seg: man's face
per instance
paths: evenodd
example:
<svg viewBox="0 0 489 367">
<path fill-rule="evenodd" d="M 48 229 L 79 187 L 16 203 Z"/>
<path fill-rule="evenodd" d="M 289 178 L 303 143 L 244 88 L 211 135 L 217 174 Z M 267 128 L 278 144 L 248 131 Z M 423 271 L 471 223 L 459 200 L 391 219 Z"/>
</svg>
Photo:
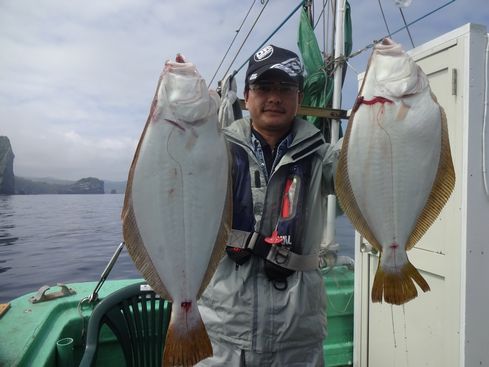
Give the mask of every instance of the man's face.
<svg viewBox="0 0 489 367">
<path fill-rule="evenodd" d="M 265 132 L 269 134 L 283 134 L 289 130 L 299 107 L 301 95 L 296 85 L 285 80 L 280 74 L 271 73 L 267 73 L 257 81 L 249 86 L 250 88 L 244 95 L 247 108 L 251 117 L 253 127 L 259 132 Z"/>
</svg>

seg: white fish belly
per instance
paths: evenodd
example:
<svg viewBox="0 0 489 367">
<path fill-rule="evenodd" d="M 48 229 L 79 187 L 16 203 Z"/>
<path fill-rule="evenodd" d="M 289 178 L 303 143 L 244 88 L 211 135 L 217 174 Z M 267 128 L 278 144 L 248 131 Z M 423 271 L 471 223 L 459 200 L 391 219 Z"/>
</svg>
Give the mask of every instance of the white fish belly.
<svg viewBox="0 0 489 367">
<path fill-rule="evenodd" d="M 357 204 L 370 229 L 383 248 L 394 243 L 404 246 L 430 194 L 439 164 L 441 145 L 441 117 L 439 107 L 429 95 L 420 95 L 404 99 L 411 106 L 403 120 L 397 120 L 400 102 L 369 105 L 361 105 L 354 116 L 348 149 L 348 174 Z"/>
<path fill-rule="evenodd" d="M 173 300 L 177 302 L 195 299 L 209 262 L 219 229 L 224 208 L 228 178 L 227 153 L 223 135 L 217 131 L 217 121 L 206 122 L 197 126 L 179 128 L 168 122 L 159 120 L 150 123 L 140 150 L 140 155 L 134 172 L 132 198 L 135 215 L 142 240 L 149 255 L 160 277 Z"/>
</svg>

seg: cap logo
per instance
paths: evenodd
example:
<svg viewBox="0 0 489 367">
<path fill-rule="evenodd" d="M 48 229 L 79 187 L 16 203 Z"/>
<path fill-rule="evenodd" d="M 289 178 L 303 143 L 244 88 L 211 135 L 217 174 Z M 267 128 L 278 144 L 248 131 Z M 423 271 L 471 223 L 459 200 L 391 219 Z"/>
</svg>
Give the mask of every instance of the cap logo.
<svg viewBox="0 0 489 367">
<path fill-rule="evenodd" d="M 287 73 L 289 76 L 294 77 L 298 75 L 303 72 L 302 66 L 299 60 L 299 59 L 294 57 L 277 64 L 271 66 L 271 69 L 278 69 L 283 71 Z"/>
<path fill-rule="evenodd" d="M 264 48 L 256 53 L 254 56 L 254 60 L 257 62 L 262 61 L 268 58 L 272 55 L 274 50 L 272 46 L 269 45 Z"/>
</svg>

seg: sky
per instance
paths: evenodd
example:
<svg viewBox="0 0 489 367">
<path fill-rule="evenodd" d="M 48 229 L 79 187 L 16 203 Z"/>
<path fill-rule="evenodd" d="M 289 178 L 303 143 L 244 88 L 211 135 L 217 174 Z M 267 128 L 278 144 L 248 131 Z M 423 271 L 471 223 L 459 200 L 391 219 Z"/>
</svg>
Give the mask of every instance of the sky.
<svg viewBox="0 0 489 367">
<path fill-rule="evenodd" d="M 299 4 L 299 0 L 182 0 L 178 1 L 156 0 L 103 0 L 91 1 L 69 0 L 0 0 L 0 134 L 9 137 L 15 155 L 14 172 L 17 177 L 50 177 L 73 180 L 91 176 L 106 180 L 122 181 L 126 179 L 135 149 L 146 120 L 159 76 L 165 61 L 182 52 L 195 65 L 209 84 L 234 37 L 234 43 L 210 87 L 215 90 L 218 80 L 223 78 L 227 70 L 237 70 L 238 92 L 242 95 L 244 71 L 241 67 L 249 57 Z M 412 0 L 412 4 L 402 10 L 408 24 L 449 2 L 445 7 L 409 27 L 413 43 L 417 46 L 470 22 L 489 26 L 489 0 Z M 351 0 L 354 51 L 359 50 L 388 34 L 379 5 L 379 0 Z M 357 74 L 365 70 L 370 48 L 351 60 L 343 89 L 342 108 L 350 109 L 356 96 Z M 298 12 L 267 42 L 297 51 L 297 32 L 299 16 Z M 403 26 L 401 13 L 393 0 L 380 0 L 391 33 Z M 325 41 L 323 29 L 329 28 L 320 20 L 316 28 L 319 44 L 327 51 L 331 49 L 331 41 Z M 408 50 L 413 47 L 407 31 L 403 30 L 392 36 Z M 316 0 L 314 13 L 317 20 L 326 1 L 326 9 L 331 8 L 326 0 Z M 252 30 L 252 25 L 261 11 L 261 15 Z M 243 21 L 250 8 L 249 17 Z"/>
</svg>

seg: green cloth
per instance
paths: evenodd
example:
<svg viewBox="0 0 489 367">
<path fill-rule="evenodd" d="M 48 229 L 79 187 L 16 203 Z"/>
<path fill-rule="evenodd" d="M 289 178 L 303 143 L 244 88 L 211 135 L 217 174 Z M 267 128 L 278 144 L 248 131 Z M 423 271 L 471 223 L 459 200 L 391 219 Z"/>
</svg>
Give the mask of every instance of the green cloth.
<svg viewBox="0 0 489 367">
<path fill-rule="evenodd" d="M 305 9 L 303 7 L 300 16 L 298 35 L 298 46 L 300 50 L 306 73 L 304 85 L 304 98 L 302 104 L 306 106 L 327 108 L 332 106 L 333 90 L 334 90 L 333 79 L 333 75 L 327 75 L 326 67 L 323 56 L 318 44 L 315 33 Z M 345 26 L 344 44 L 346 57 L 350 54 L 352 49 L 352 28 L 350 4 L 346 2 L 345 18 L 344 22 Z M 305 116 L 306 119 L 320 129 L 329 141 L 329 124 L 326 119 L 312 116 Z M 346 67 L 344 70 L 343 79 L 346 71 Z M 342 135 L 340 129 L 340 136 Z"/>
</svg>

